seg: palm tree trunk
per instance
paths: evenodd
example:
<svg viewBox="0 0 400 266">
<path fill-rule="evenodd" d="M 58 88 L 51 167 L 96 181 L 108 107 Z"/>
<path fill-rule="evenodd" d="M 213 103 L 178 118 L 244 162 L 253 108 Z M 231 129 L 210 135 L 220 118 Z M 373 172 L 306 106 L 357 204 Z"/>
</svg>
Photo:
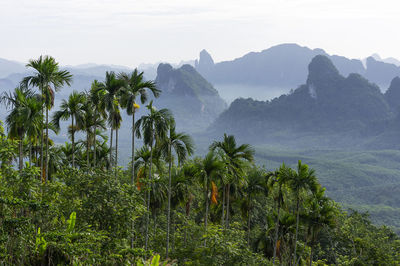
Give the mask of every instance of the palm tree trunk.
<svg viewBox="0 0 400 266">
<path fill-rule="evenodd" d="M 145 244 L 145 249 L 147 252 L 149 233 L 148 235 L 149 219 L 150 212 L 149 214 L 150 208 L 150 195 L 152 180 L 152 176 L 151 172 L 152 168 L 153 147 L 152 142 L 153 142 L 151 139 L 150 152 L 150 158 L 149 175 L 149 179 L 150 183 L 148 187 L 148 191 L 147 210 L 147 214 L 146 225 Z"/>
<path fill-rule="evenodd" d="M 250 227 L 251 217 L 251 209 L 249 204 L 248 215 L 248 219 L 247 224 L 248 230 L 248 234 L 247 238 L 248 246 L 250 246 L 250 235 L 251 231 Z M 251 205 L 251 199 L 249 196 L 249 201 Z"/>
<path fill-rule="evenodd" d="M 115 158 L 114 167 L 116 168 L 118 164 L 118 128 L 116 128 L 116 145 Z M 115 176 L 117 175 L 117 171 L 115 171 Z"/>
<path fill-rule="evenodd" d="M 134 142 L 135 138 L 134 133 L 135 135 L 135 111 L 133 111 L 132 116 L 132 148 L 131 155 L 132 153 L 131 170 L 131 182 L 132 186 L 134 184 L 135 166 L 134 162 L 135 158 L 135 144 Z"/>
<path fill-rule="evenodd" d="M 172 248 L 172 252 L 176 251 L 175 250 L 175 236 L 176 222 L 174 212 L 173 210 L 171 213 L 172 230 L 172 245 L 171 243 Z"/>
<path fill-rule="evenodd" d="M 46 182 L 48 178 L 48 168 L 49 162 L 48 158 L 49 152 L 49 145 L 48 140 L 49 142 L 48 127 L 48 111 L 49 111 L 47 107 L 46 108 L 46 157 L 45 172 L 45 174 L 46 172 L 45 177 Z"/>
<path fill-rule="evenodd" d="M 110 154 L 109 156 L 110 158 L 109 157 L 110 162 L 110 169 L 112 168 L 113 164 L 112 156 L 112 152 L 113 136 L 113 129 L 111 126 L 110 146 L 110 152 L 109 150 Z"/>
<path fill-rule="evenodd" d="M 166 258 L 168 258 L 169 246 L 169 241 L 170 225 L 170 221 L 171 203 L 171 184 L 172 158 L 171 143 L 169 143 L 168 151 L 169 161 L 169 174 L 168 193 L 168 201 L 167 220 L 167 233 L 166 252 Z"/>
<path fill-rule="evenodd" d="M 95 121 L 94 130 L 94 143 L 93 146 L 94 144 L 93 148 L 94 150 L 93 157 L 93 166 L 96 167 L 96 154 L 97 150 L 96 152 L 97 140 L 97 124 Z"/>
<path fill-rule="evenodd" d="M 297 196 L 296 211 L 297 212 L 296 215 L 296 229 L 294 247 L 294 265 L 296 265 L 297 264 L 296 259 L 297 243 L 298 235 L 299 219 L 299 196 Z"/>
<path fill-rule="evenodd" d="M 131 171 L 131 181 L 132 187 L 134 184 L 135 166 L 134 162 L 135 160 L 135 145 L 134 141 L 135 125 L 135 110 L 133 110 L 132 117 L 132 152 Z M 132 219 L 131 228 L 131 247 L 133 250 L 134 244 L 134 222 Z"/>
<path fill-rule="evenodd" d="M 225 206 L 225 195 L 226 185 L 223 185 L 222 198 L 223 199 L 222 206 L 221 224 L 221 228 L 225 227 L 224 226 Z"/>
<path fill-rule="evenodd" d="M 227 188 L 227 202 L 226 217 L 226 228 L 229 228 L 229 216 L 230 200 L 230 183 L 228 183 Z"/>
<path fill-rule="evenodd" d="M 281 203 L 279 196 L 278 197 L 278 207 L 277 216 L 275 232 L 275 241 L 273 255 L 273 265 L 275 265 L 275 261 L 277 248 L 278 239 L 279 227 L 280 211 Z M 279 193 L 280 195 L 280 192 Z"/>
<path fill-rule="evenodd" d="M 207 183 L 209 182 L 206 182 L 205 199 L 206 207 L 204 223 L 205 225 L 205 234 L 207 233 L 207 229 L 208 215 L 208 206 L 209 208 L 208 203 L 208 185 Z M 206 238 L 204 241 L 204 246 L 206 246 Z M 208 177 L 207 178 L 208 180 Z"/>
<path fill-rule="evenodd" d="M 21 174 L 23 167 L 23 135 L 20 136 L 19 149 L 19 171 Z"/>
<path fill-rule="evenodd" d="M 87 132 L 87 171 L 89 171 L 90 165 L 90 142 L 89 144 L 90 140 L 90 133 L 88 129 L 87 130 L 86 134 Z"/>
<path fill-rule="evenodd" d="M 29 147 L 29 165 L 31 165 L 32 161 L 32 144 L 30 144 Z"/>
<path fill-rule="evenodd" d="M 310 251 L 310 258 L 309 265 L 312 266 L 313 255 L 314 241 L 313 231 L 313 227 L 311 225 L 311 236 Z"/>
<path fill-rule="evenodd" d="M 185 225 L 184 240 L 184 246 L 186 249 L 187 241 L 187 232 L 188 222 L 187 221 L 188 217 L 186 217 L 185 221 Z"/>
<path fill-rule="evenodd" d="M 44 152 L 43 154 L 44 146 L 43 148 L 44 142 L 43 125 L 44 107 L 44 101 L 42 97 L 41 115 L 41 137 L 40 146 L 41 144 L 40 151 L 40 160 L 41 178 L 43 183 L 45 181 L 44 176 L 44 156 L 43 158 Z M 42 96 L 43 98 L 44 94 L 43 85 L 41 89 Z"/>
<path fill-rule="evenodd" d="M 72 167 L 75 168 L 75 148 L 74 135 L 75 131 L 74 124 L 74 117 L 72 114 L 71 118 L 72 116 Z"/>
</svg>

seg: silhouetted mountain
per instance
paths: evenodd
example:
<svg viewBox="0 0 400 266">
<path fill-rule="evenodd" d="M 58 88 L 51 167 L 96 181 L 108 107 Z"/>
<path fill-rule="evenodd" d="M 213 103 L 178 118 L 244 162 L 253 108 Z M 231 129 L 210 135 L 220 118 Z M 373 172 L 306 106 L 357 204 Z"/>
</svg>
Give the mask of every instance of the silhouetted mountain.
<svg viewBox="0 0 400 266">
<path fill-rule="evenodd" d="M 351 59 L 341 56 L 327 54 L 323 49 L 311 49 L 294 44 L 281 44 L 259 52 L 252 52 L 234 60 L 214 63 L 210 55 L 204 49 L 200 54 L 200 58 L 196 65 L 196 69 L 208 80 L 214 84 L 243 84 L 248 85 L 270 87 L 293 88 L 305 81 L 307 76 L 307 66 L 311 60 L 317 55 L 325 55 L 333 62 L 341 75 L 346 76 L 352 73 L 357 73 L 362 75 L 372 82 L 386 88 L 392 78 L 400 74 L 400 68 L 395 65 L 374 60 L 372 57 L 367 60 L 365 69 L 361 60 Z"/>
<path fill-rule="evenodd" d="M 204 50 L 200 53 L 200 59 L 196 68 L 204 77 L 213 83 L 218 84 L 223 83 L 232 84 L 236 83 L 256 85 L 293 87 L 304 82 L 307 76 L 307 66 L 313 57 L 320 54 L 327 55 L 325 51 L 321 49 L 311 49 L 294 44 L 281 44 L 259 52 L 252 52 L 245 55 L 232 61 L 226 61 L 214 64 L 210 55 Z M 360 60 L 350 60 L 344 57 L 334 56 L 331 59 L 339 66 L 339 70 L 345 75 L 352 73 L 361 73 L 365 70 Z"/>
<path fill-rule="evenodd" d="M 170 64 L 159 64 L 157 71 L 157 75 L 156 82 L 158 87 L 163 92 L 157 101 L 157 105 L 171 109 L 177 121 L 177 126 L 190 131 L 198 131 L 205 128 L 226 108 L 226 104 L 220 97 L 218 93 L 209 82 L 207 82 L 191 65 L 185 65 L 175 70 Z"/>
<path fill-rule="evenodd" d="M 366 61 L 366 67 L 365 77 L 377 84 L 380 84 L 386 87 L 387 87 L 392 79 L 397 76 L 400 76 L 400 67 L 397 66 L 393 64 L 390 64 L 383 62 L 375 60 L 373 57 L 368 57 Z"/>
<path fill-rule="evenodd" d="M 386 63 L 393 64 L 397 66 L 400 66 L 400 61 L 395 58 L 391 57 L 382 59 L 379 55 L 375 53 L 376 54 L 371 55 L 372 59 L 373 58 L 377 61 L 381 61 Z"/>
<path fill-rule="evenodd" d="M 391 108 L 397 113 L 399 113 L 400 111 L 400 79 L 397 75 L 391 82 L 390 86 L 386 92 L 385 91 L 385 96 L 386 100 Z"/>
<path fill-rule="evenodd" d="M 25 66 L 21 63 L 8 60 L 0 58 L 0 78 L 4 78 L 11 74 L 16 73 L 21 73 L 26 71 L 26 70 Z"/>
<path fill-rule="evenodd" d="M 290 94 L 281 96 L 270 101 L 255 101 L 251 99 L 237 99 L 231 105 L 216 121 L 211 128 L 215 128 L 219 133 L 227 132 L 239 135 L 247 139 L 268 140 L 273 135 L 276 139 L 303 134 L 319 135 L 340 134 L 349 134 L 356 136 L 370 134 L 374 129 L 374 123 L 387 120 L 393 117 L 389 107 L 378 87 L 358 74 L 351 74 L 346 78 L 342 76 L 327 56 L 318 55 L 314 57 L 308 67 L 309 72 L 306 84 L 299 87 Z"/>
</svg>

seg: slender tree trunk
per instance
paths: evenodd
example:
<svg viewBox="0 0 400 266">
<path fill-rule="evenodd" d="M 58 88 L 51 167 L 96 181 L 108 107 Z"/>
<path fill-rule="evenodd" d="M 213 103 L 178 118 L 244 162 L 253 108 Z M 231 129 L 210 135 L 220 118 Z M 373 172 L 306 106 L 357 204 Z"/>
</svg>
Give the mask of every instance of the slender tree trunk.
<svg viewBox="0 0 400 266">
<path fill-rule="evenodd" d="M 46 108 L 46 156 L 45 173 L 45 178 L 46 182 L 48 178 L 49 162 L 48 158 L 49 152 L 49 145 L 48 140 L 49 142 L 48 125 L 48 111 L 49 111 L 47 107 Z"/>
<path fill-rule="evenodd" d="M 185 225 L 184 240 L 184 245 L 186 248 L 187 242 L 187 229 L 188 225 L 187 221 L 188 217 L 186 217 L 185 221 Z"/>
<path fill-rule="evenodd" d="M 313 256 L 314 241 L 313 228 L 311 225 L 311 236 L 310 251 L 310 260 L 309 265 L 312 266 Z"/>
<path fill-rule="evenodd" d="M 176 218 L 174 214 L 174 209 L 171 213 L 172 230 L 172 252 L 176 251 L 175 250 L 175 234 L 176 224 L 176 220 L 175 220 Z"/>
<path fill-rule="evenodd" d="M 227 188 L 227 202 L 226 217 L 226 228 L 229 228 L 229 216 L 230 200 L 230 183 L 228 183 Z"/>
<path fill-rule="evenodd" d="M 42 99 L 41 116 L 42 117 L 41 130 L 40 153 L 40 160 L 41 176 L 42 182 L 45 182 L 44 157 L 44 136 L 43 129 L 44 131 L 43 124 L 44 108 L 44 104 L 43 97 Z M 43 87 L 41 89 L 42 93 L 42 98 L 44 95 L 44 92 Z"/>
<path fill-rule="evenodd" d="M 147 252 L 148 244 L 148 240 L 149 236 L 148 232 L 149 222 L 149 218 L 150 212 L 149 214 L 150 206 L 150 196 L 152 181 L 152 172 L 151 174 L 152 166 L 153 148 L 152 142 L 153 144 L 153 138 L 151 139 L 150 150 L 150 158 L 149 175 L 149 179 L 150 183 L 148 187 L 149 193 L 148 192 L 147 210 L 146 226 L 145 243 L 145 249 Z"/>
<path fill-rule="evenodd" d="M 94 130 L 94 136 L 93 151 L 94 149 L 93 158 L 93 166 L 96 167 L 96 156 L 97 148 L 96 150 L 97 142 L 97 126 L 96 119 L 95 117 Z"/>
<path fill-rule="evenodd" d="M 132 186 L 134 184 L 135 166 L 134 162 L 135 160 L 135 142 L 134 144 L 135 136 L 135 109 L 132 114 L 132 150 L 131 155 L 132 153 L 131 168 L 131 182 Z"/>
<path fill-rule="evenodd" d="M 205 200 L 206 206 L 206 207 L 204 223 L 205 225 L 205 234 L 207 233 L 207 229 L 208 215 L 208 207 L 209 209 L 208 202 L 208 183 L 206 180 Z M 206 246 L 206 238 L 204 241 L 204 246 Z M 207 178 L 208 180 L 208 177 Z"/>
<path fill-rule="evenodd" d="M 134 185 L 135 169 L 135 145 L 134 141 L 135 127 L 135 110 L 134 108 L 132 115 L 132 152 L 131 171 L 131 182 L 132 186 Z M 134 222 L 132 219 L 131 228 L 131 247 L 133 250 L 134 244 Z"/>
<path fill-rule="evenodd" d="M 275 241 L 273 255 L 273 265 L 275 265 L 276 252 L 277 248 L 278 239 L 279 227 L 280 211 L 281 205 L 280 197 L 281 193 L 281 189 L 279 192 L 278 199 L 278 207 L 276 223 L 275 234 Z"/>
<path fill-rule="evenodd" d="M 226 185 L 223 185 L 222 198 L 223 199 L 222 204 L 222 208 L 221 223 L 221 228 L 224 228 L 224 224 L 225 212 L 225 195 Z"/>
<path fill-rule="evenodd" d="M 29 147 L 29 165 L 33 164 L 32 163 L 32 144 L 30 144 Z"/>
<path fill-rule="evenodd" d="M 74 135 L 75 131 L 74 124 L 74 117 L 72 114 L 72 137 L 71 135 L 72 139 L 72 167 L 75 168 L 75 146 Z"/>
<path fill-rule="evenodd" d="M 110 158 L 109 157 L 110 163 L 110 169 L 112 169 L 113 163 L 112 157 L 112 153 L 113 137 L 113 130 L 111 126 L 111 132 L 110 136 L 111 134 L 110 141 L 110 149 L 109 153 L 110 152 L 109 156 Z"/>
<path fill-rule="evenodd" d="M 251 230 L 250 226 L 251 216 L 251 210 L 250 206 L 251 202 L 251 198 L 249 196 L 249 201 L 250 203 L 248 207 L 249 207 L 248 212 L 248 219 L 247 224 L 248 230 L 248 234 L 247 238 L 248 246 L 250 246 L 250 236 Z"/>
<path fill-rule="evenodd" d="M 297 196 L 296 211 L 297 212 L 296 215 L 296 229 L 294 247 L 294 265 L 296 265 L 297 264 L 296 259 L 297 243 L 298 235 L 299 219 L 299 196 Z"/>
<path fill-rule="evenodd" d="M 168 258 L 169 246 L 169 239 L 170 229 L 171 203 L 171 180 L 172 162 L 172 150 L 171 143 L 169 143 L 168 151 L 169 161 L 169 174 L 168 193 L 168 201 L 167 220 L 167 233 L 166 252 L 166 258 Z"/>
<path fill-rule="evenodd" d="M 87 130 L 86 134 L 87 132 L 87 171 L 89 171 L 90 165 L 90 133 L 88 129 Z"/>
<path fill-rule="evenodd" d="M 19 171 L 21 174 L 23 167 L 23 135 L 20 136 L 19 149 Z"/>
<path fill-rule="evenodd" d="M 116 145 L 115 158 L 114 167 L 117 167 L 118 165 L 118 134 L 119 136 L 118 132 L 118 128 L 116 128 Z M 117 171 L 116 170 L 115 175 L 117 175 Z"/>
</svg>

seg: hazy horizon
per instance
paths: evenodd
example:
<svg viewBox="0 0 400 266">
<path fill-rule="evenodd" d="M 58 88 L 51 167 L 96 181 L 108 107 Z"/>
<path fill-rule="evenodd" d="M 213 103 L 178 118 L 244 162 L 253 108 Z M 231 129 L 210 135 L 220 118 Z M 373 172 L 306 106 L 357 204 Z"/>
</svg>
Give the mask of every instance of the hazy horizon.
<svg viewBox="0 0 400 266">
<path fill-rule="evenodd" d="M 77 65 L 90 63 L 120 65 L 130 67 L 135 67 L 143 63 L 169 62 L 178 63 L 182 60 L 196 59 L 202 49 L 208 50 L 216 62 L 234 59 L 252 51 L 260 51 L 281 43 L 294 43 L 311 48 L 323 48 L 327 53 L 361 59 L 377 52 L 382 58 L 392 57 L 400 59 L 400 51 L 397 47 L 400 37 L 394 33 L 400 20 L 397 14 L 398 1 L 385 1 L 375 2 L 355 0 L 351 1 L 338 0 L 333 3 L 327 0 L 241 1 L 220 1 L 216 3 L 209 1 L 184 1 L 180 0 L 135 2 L 123 0 L 113 1 L 106 0 L 100 1 L 89 0 L 85 1 L 55 1 L 45 0 L 31 1 L 23 0 L 17 1 L 5 0 L 0 3 L 0 34 L 6 40 L 0 43 L 0 57 L 14 61 L 25 62 L 42 54 L 51 54 L 63 65 Z"/>
</svg>

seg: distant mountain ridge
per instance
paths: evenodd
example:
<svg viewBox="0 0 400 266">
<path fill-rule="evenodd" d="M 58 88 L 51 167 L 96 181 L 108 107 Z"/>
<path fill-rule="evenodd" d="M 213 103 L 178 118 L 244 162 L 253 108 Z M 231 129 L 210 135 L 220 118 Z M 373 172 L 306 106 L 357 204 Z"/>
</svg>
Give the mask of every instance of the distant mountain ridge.
<svg viewBox="0 0 400 266">
<path fill-rule="evenodd" d="M 400 67 L 393 64 L 380 61 L 371 57 L 367 58 L 365 68 L 362 61 L 357 59 L 349 59 L 345 57 L 336 55 L 330 55 L 321 49 L 312 49 L 294 44 L 280 44 L 259 52 L 252 52 L 234 60 L 215 63 L 209 53 L 205 50 L 201 50 L 199 59 L 195 64 L 196 69 L 208 80 L 214 84 L 247 84 L 259 86 L 272 87 L 280 86 L 293 88 L 300 84 L 304 83 L 307 76 L 307 66 L 311 60 L 317 55 L 325 55 L 332 61 L 342 75 L 346 76 L 352 73 L 357 73 L 362 75 L 370 81 L 386 88 L 394 77 L 400 75 Z"/>
<path fill-rule="evenodd" d="M 230 106 L 213 124 L 210 129 L 214 128 L 216 132 L 228 132 L 253 141 L 274 140 L 283 142 L 296 136 L 334 136 L 340 139 L 343 135 L 352 136 L 355 144 L 361 139 L 381 134 L 385 129 L 398 114 L 398 102 L 400 102 L 400 79 L 396 78 L 392 80 L 392 85 L 384 96 L 375 84 L 371 83 L 359 74 L 353 73 L 345 77 L 341 75 L 329 57 L 317 54 L 312 60 L 308 67 L 308 77 L 306 83 L 287 95 L 283 95 L 270 101 L 256 101 L 252 99 L 237 99 Z"/>
</svg>

